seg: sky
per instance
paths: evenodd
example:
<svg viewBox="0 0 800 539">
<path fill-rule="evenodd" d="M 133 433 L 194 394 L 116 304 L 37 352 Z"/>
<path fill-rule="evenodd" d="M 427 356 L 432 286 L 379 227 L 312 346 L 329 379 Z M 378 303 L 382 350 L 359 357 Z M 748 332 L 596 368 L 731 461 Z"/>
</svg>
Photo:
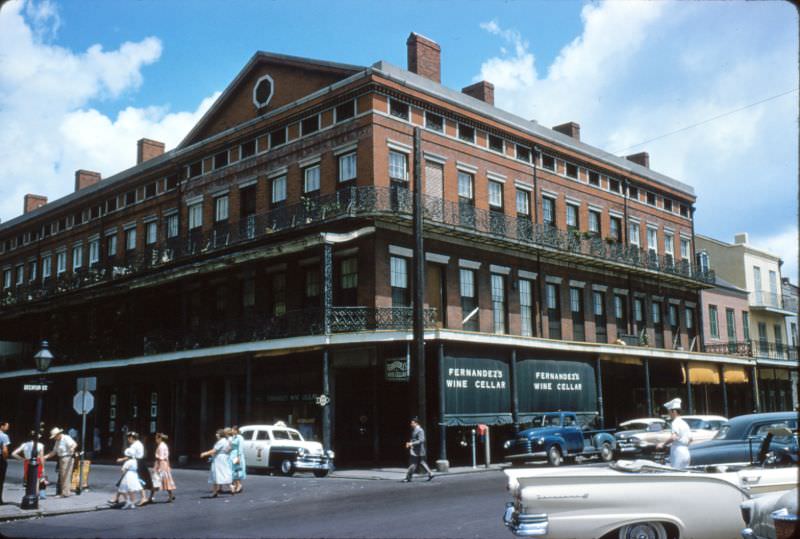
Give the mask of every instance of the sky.
<svg viewBox="0 0 800 539">
<path fill-rule="evenodd" d="M 573 120 L 581 125 L 581 140 L 619 156 L 647 150 L 653 169 L 693 186 L 697 195 L 696 232 L 731 243 L 736 232 L 749 232 L 749 242 L 784 259 L 783 274 L 798 282 L 798 13 L 789 2 L 672 2 L 618 1 L 608 2 L 496 0 L 406 0 L 402 2 L 282 0 L 263 1 L 157 0 L 70 0 L 12 0 L 0 6 L 0 219 L 7 221 L 21 213 L 24 193 L 42 194 L 53 200 L 73 192 L 76 169 L 97 170 L 106 178 L 135 164 L 136 140 L 145 137 L 166 142 L 167 149 L 175 147 L 257 50 L 367 66 L 381 59 L 406 68 L 406 39 L 412 30 L 432 38 L 442 46 L 442 83 L 457 90 L 484 78 L 495 85 L 495 105 L 549 127 Z"/>
</svg>

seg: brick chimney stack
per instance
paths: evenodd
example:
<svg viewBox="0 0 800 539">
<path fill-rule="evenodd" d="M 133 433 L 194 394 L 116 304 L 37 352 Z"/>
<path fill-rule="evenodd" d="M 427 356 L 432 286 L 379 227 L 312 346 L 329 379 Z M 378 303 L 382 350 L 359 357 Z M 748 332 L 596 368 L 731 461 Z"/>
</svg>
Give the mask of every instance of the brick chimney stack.
<svg viewBox="0 0 800 539">
<path fill-rule="evenodd" d="M 494 85 L 487 81 L 481 81 L 460 90 L 465 94 L 485 102 L 491 105 L 494 105 Z"/>
<path fill-rule="evenodd" d="M 626 159 L 641 165 L 649 169 L 649 156 L 648 152 L 640 152 L 638 153 L 626 156 Z"/>
<path fill-rule="evenodd" d="M 46 196 L 31 194 L 26 194 L 24 197 L 24 206 L 23 213 L 26 214 L 39 208 L 47 203 L 48 199 Z"/>
<path fill-rule="evenodd" d="M 419 75 L 441 84 L 441 47 L 433 41 L 416 33 L 412 32 L 407 40 L 407 48 L 408 70 Z"/>
<path fill-rule="evenodd" d="M 75 192 L 79 191 L 97 183 L 101 180 L 101 174 L 97 172 L 80 169 L 75 172 Z"/>
<path fill-rule="evenodd" d="M 145 138 L 141 138 L 137 143 L 137 165 L 143 163 L 143 162 L 159 156 L 164 153 L 165 143 Z"/>
<path fill-rule="evenodd" d="M 556 131 L 566 135 L 576 140 L 580 140 L 580 125 L 575 122 L 567 122 L 567 123 L 558 125 L 551 128 Z"/>
</svg>

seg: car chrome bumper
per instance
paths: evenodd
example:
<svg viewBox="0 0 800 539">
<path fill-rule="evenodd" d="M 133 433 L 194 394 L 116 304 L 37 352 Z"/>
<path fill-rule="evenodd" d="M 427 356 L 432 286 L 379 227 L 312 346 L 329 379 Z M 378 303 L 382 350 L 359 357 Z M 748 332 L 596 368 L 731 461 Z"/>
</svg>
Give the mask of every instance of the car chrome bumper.
<svg viewBox="0 0 800 539">
<path fill-rule="evenodd" d="M 548 519 L 546 514 L 530 514 L 520 513 L 515 510 L 513 502 L 508 502 L 503 517 L 504 524 L 517 536 L 528 537 L 541 537 L 547 535 L 548 529 Z"/>
<path fill-rule="evenodd" d="M 295 462 L 295 468 L 298 470 L 333 470 L 333 460 L 327 457 L 322 456 L 304 456 L 298 458 Z"/>
<path fill-rule="evenodd" d="M 521 454 L 506 455 L 505 459 L 508 460 L 530 459 L 539 458 L 547 458 L 547 451 L 537 451 L 533 452 Z"/>
</svg>

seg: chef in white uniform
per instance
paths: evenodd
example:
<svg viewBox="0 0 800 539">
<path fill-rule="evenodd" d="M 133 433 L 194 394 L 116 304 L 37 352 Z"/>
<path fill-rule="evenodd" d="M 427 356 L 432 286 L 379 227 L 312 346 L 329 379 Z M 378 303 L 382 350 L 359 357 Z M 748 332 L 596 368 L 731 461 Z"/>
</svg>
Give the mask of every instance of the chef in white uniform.
<svg viewBox="0 0 800 539">
<path fill-rule="evenodd" d="M 664 405 L 668 412 L 671 418 L 671 437 L 669 441 L 662 445 L 670 445 L 670 467 L 678 469 L 685 469 L 689 466 L 690 462 L 689 444 L 691 440 L 691 430 L 688 424 L 680 417 L 680 413 L 682 402 L 680 398 L 675 398 Z"/>
</svg>

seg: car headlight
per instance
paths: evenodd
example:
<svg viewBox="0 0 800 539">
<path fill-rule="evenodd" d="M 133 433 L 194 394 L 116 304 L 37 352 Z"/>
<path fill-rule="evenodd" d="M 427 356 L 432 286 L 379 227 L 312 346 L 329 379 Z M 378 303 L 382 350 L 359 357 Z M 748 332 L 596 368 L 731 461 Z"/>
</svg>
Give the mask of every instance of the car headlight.
<svg viewBox="0 0 800 539">
<path fill-rule="evenodd" d="M 648 446 L 649 445 L 646 441 L 642 440 L 636 440 L 638 447 L 643 448 Z"/>
<path fill-rule="evenodd" d="M 303 448 L 299 448 L 297 453 L 299 457 L 303 457 L 304 456 L 308 453 L 307 449 Z"/>
<path fill-rule="evenodd" d="M 536 441 L 538 445 L 544 444 L 545 440 L 543 437 L 541 437 Z"/>
<path fill-rule="evenodd" d="M 503 444 L 504 449 L 508 449 L 511 447 L 512 441 L 513 440 L 508 440 Z"/>
<path fill-rule="evenodd" d="M 330 459 L 334 459 L 335 453 L 334 455 L 334 451 L 330 450 L 329 449 L 326 453 L 327 455 Z"/>
</svg>

